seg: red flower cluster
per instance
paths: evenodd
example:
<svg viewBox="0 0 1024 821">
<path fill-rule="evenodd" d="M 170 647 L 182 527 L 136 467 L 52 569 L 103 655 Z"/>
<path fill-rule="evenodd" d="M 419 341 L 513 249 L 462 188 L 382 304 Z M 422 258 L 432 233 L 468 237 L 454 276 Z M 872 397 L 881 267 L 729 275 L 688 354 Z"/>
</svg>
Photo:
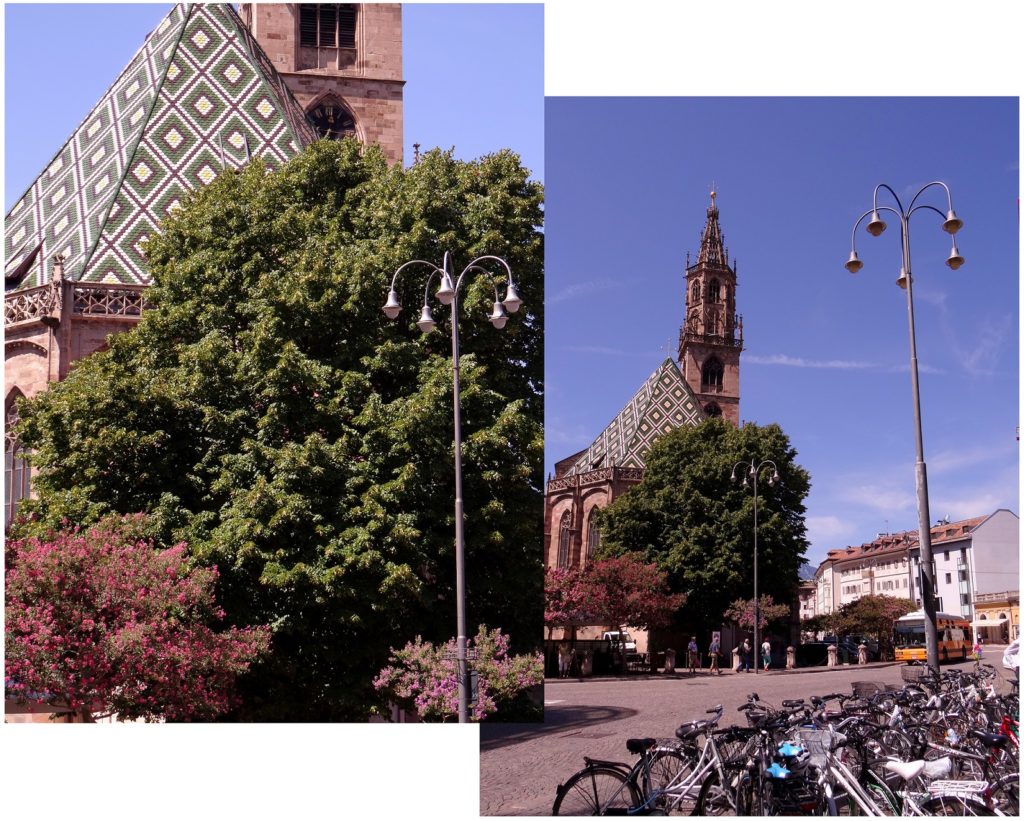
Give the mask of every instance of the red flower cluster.
<svg viewBox="0 0 1024 821">
<path fill-rule="evenodd" d="M 225 618 L 214 599 L 217 568 L 188 568 L 185 544 L 162 550 L 131 536 L 131 521 L 120 519 L 83 531 L 53 533 L 46 537 L 12 541 L 7 546 L 6 595 L 6 695 L 66 706 L 84 715 L 117 714 L 121 719 L 170 720 L 208 720 L 232 707 L 234 680 L 270 647 L 269 627 L 232 628 L 215 632 L 209 625 Z"/>
</svg>

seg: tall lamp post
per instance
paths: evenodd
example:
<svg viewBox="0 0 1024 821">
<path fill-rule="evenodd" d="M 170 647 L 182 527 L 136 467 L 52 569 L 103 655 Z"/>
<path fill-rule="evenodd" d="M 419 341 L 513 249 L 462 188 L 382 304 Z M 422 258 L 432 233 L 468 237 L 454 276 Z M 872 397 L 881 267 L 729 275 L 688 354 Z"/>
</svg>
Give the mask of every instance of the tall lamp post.
<svg viewBox="0 0 1024 821">
<path fill-rule="evenodd" d="M 734 483 L 737 479 L 736 468 L 742 465 L 744 469 L 742 485 L 745 489 L 752 484 L 753 492 L 753 515 L 754 519 L 753 528 L 753 548 L 754 602 L 753 606 L 754 616 L 754 670 L 756 675 L 758 671 L 757 661 L 760 650 L 759 632 L 760 608 L 758 578 L 758 537 L 757 514 L 757 480 L 762 467 L 771 466 L 773 472 L 768 481 L 769 486 L 773 487 L 780 478 L 775 463 L 771 460 L 765 460 L 759 463 L 752 460 L 749 464 L 741 460 L 733 466 L 730 480 Z"/>
<path fill-rule="evenodd" d="M 453 376 L 453 409 L 455 476 L 455 528 L 458 692 L 459 723 L 465 723 L 469 721 L 468 699 L 470 694 L 465 611 L 464 529 L 462 484 L 458 314 L 459 308 L 459 293 L 464 280 L 470 272 L 482 273 L 492 279 L 495 296 L 492 314 L 487 318 L 499 330 L 505 326 L 509 313 L 515 313 L 523 303 L 517 293 L 510 268 L 505 260 L 495 256 L 481 256 L 468 263 L 453 283 L 450 254 L 446 250 L 441 268 L 422 260 L 412 260 L 400 266 L 394 274 L 386 303 L 382 309 L 388 319 L 396 319 L 402 309 L 396 290 L 399 274 L 408 267 L 416 265 L 426 266 L 430 271 L 424 287 L 424 299 L 418 326 L 425 335 L 436 327 L 428 302 L 430 285 L 436 276 L 439 280 L 439 287 L 435 295 L 441 305 L 451 305 L 451 333 Z M 479 264 L 488 261 L 499 263 L 507 271 L 508 279 L 505 299 L 499 300 L 497 286 L 493 281 L 493 274 Z"/>
<path fill-rule="evenodd" d="M 926 469 L 924 458 L 917 355 L 913 302 L 909 228 L 910 217 L 917 211 L 924 210 L 935 212 L 943 219 L 942 228 L 952 236 L 964 225 L 953 210 L 949 188 L 942 181 L 932 181 L 918 190 L 906 210 L 892 188 L 885 184 L 878 184 L 874 189 L 872 209 L 864 213 L 855 224 L 851 236 L 851 254 L 845 266 L 849 272 L 855 274 L 863 267 L 855 248 L 855 232 L 864 219 L 870 217 L 866 230 L 873 236 L 879 236 L 887 228 L 879 213 L 887 210 L 898 217 L 901 230 L 901 267 L 897 284 L 906 291 L 910 347 L 910 362 L 916 446 L 916 484 L 919 525 L 921 594 L 924 613 L 927 663 L 934 673 L 938 674 L 937 622 Z M 931 205 L 917 203 L 919 197 L 931 187 L 940 187 L 945 190 L 948 208 L 945 213 Z M 954 236 L 951 251 L 945 263 L 955 271 L 965 262 L 959 253 Z M 878 195 L 881 188 L 888 191 L 897 206 L 878 206 Z"/>
</svg>

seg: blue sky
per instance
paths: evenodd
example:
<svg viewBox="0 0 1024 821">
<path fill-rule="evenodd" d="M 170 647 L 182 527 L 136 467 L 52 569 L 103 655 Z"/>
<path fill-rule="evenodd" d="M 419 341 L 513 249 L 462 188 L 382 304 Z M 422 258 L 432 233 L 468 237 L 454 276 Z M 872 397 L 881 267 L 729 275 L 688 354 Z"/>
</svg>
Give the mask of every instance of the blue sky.
<svg viewBox="0 0 1024 821">
<path fill-rule="evenodd" d="M 856 245 L 865 268 L 855 277 L 845 270 L 853 224 L 868 207 L 876 183 L 889 183 L 905 203 L 925 182 L 945 180 L 964 226 L 956 238 L 967 263 L 955 273 L 944 265 L 951 243 L 933 212 L 917 213 L 910 224 L 925 449 L 932 519 L 983 515 L 1003 506 L 1018 513 L 1018 107 L 1016 99 L 714 98 L 548 98 L 546 105 L 547 138 L 546 359 L 546 467 L 590 443 L 676 344 L 683 313 L 685 253 L 697 253 L 712 181 L 717 188 L 720 220 L 730 255 L 738 260 L 737 310 L 744 318 L 745 351 L 741 361 L 741 418 L 761 424 L 776 422 L 787 432 L 813 482 L 806 509 L 812 562 L 820 561 L 827 550 L 870 540 L 879 532 L 917 528 L 906 293 L 894 285 L 900 265 L 899 229 L 893 224 L 879 239 L 859 230 Z M 925 201 L 946 208 L 941 189 L 931 189 Z"/>
<path fill-rule="evenodd" d="M 518 151 L 535 178 L 543 180 L 543 8 L 539 5 L 423 5 L 403 7 L 405 163 L 412 162 L 414 141 L 421 143 L 421 149 L 454 147 L 456 155 L 468 160 L 507 146 Z M 172 7 L 168 4 L 21 4 L 5 6 L 5 211 L 14 204 L 124 68 L 149 33 Z M 36 59 L 45 41 L 46 60 Z"/>
</svg>

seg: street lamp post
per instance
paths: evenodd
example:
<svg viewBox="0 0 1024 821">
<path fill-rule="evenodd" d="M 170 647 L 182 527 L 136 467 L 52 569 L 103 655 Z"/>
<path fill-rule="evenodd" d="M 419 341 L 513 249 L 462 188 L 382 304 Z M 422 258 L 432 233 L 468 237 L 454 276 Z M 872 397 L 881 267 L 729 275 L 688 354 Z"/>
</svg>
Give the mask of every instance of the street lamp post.
<svg viewBox="0 0 1024 821">
<path fill-rule="evenodd" d="M 754 602 L 753 606 L 754 616 L 754 673 L 758 674 L 758 654 L 760 650 L 760 630 L 759 626 L 760 608 L 758 580 L 758 538 L 757 515 L 757 484 L 758 476 L 762 468 L 770 465 L 773 471 L 772 475 L 767 482 L 771 488 L 780 478 L 775 463 L 771 460 L 764 460 L 757 464 L 753 459 L 749 464 L 741 460 L 733 466 L 730 481 L 735 482 L 737 478 L 736 470 L 740 465 L 744 465 L 744 474 L 742 486 L 747 487 L 751 482 L 753 489 L 753 550 Z"/>
<path fill-rule="evenodd" d="M 422 260 L 412 260 L 400 266 L 394 274 L 386 303 L 383 310 L 388 319 L 396 319 L 402 309 L 395 290 L 399 275 L 405 268 L 415 265 L 423 265 L 430 269 L 424 288 L 424 299 L 418 326 L 425 335 L 436 327 L 428 302 L 430 285 L 436 275 L 441 282 L 435 295 L 441 304 L 451 306 L 451 335 L 453 374 L 453 413 L 455 481 L 455 529 L 458 693 L 459 723 L 465 723 L 469 721 L 468 700 L 470 694 L 465 611 L 464 521 L 462 486 L 458 314 L 459 306 L 459 293 L 465 277 L 472 271 L 484 274 L 493 279 L 493 274 L 479 264 L 488 261 L 496 262 L 503 266 L 508 276 L 505 300 L 499 300 L 496 284 L 493 311 L 488 318 L 499 331 L 505 326 L 509 313 L 516 313 L 522 303 L 517 293 L 510 268 L 505 260 L 495 256 L 482 256 L 470 261 L 453 283 L 450 254 L 446 250 L 441 268 Z"/>
<path fill-rule="evenodd" d="M 910 363 L 916 446 L 916 462 L 915 475 L 919 524 L 921 595 L 925 619 L 925 632 L 927 663 L 934 673 L 938 674 L 937 623 L 926 470 L 924 458 L 917 353 L 913 303 L 909 229 L 909 218 L 918 210 L 931 210 L 943 218 L 942 228 L 951 235 L 955 235 L 963 224 L 953 210 L 949 188 L 942 181 L 932 181 L 918 190 L 906 210 L 890 185 L 882 184 L 876 186 L 873 195 L 873 208 L 862 215 L 855 224 L 851 236 L 851 254 L 845 266 L 850 273 L 856 274 L 864 265 L 857 256 L 854 242 L 856 230 L 867 216 L 871 217 L 865 229 L 873 236 L 879 236 L 887 227 L 878 212 L 887 211 L 897 215 L 901 229 L 901 267 L 897 284 L 906 291 L 910 347 Z M 939 185 L 945 190 L 948 208 L 946 213 L 931 205 L 915 203 L 926 190 Z M 965 262 L 960 254 L 954 237 L 950 254 L 945 263 L 955 271 Z M 879 189 L 887 190 L 896 203 L 896 207 L 878 205 Z"/>
</svg>

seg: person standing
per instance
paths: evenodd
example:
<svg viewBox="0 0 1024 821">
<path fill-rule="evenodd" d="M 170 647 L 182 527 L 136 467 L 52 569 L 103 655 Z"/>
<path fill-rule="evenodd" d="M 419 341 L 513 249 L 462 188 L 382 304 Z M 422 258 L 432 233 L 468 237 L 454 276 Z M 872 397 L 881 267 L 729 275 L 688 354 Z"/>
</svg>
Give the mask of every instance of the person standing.
<svg viewBox="0 0 1024 821">
<path fill-rule="evenodd" d="M 766 638 L 761 647 L 763 668 L 765 672 L 770 668 L 771 655 L 771 644 Z"/>
<path fill-rule="evenodd" d="M 697 665 L 699 664 L 698 655 L 699 651 L 695 636 L 692 636 L 687 646 L 688 656 L 688 668 L 691 675 L 695 675 Z"/>
<path fill-rule="evenodd" d="M 720 675 L 719 663 L 720 643 L 717 634 L 713 635 L 711 643 L 709 647 L 709 657 L 710 665 L 709 672 L 713 674 Z"/>
<path fill-rule="evenodd" d="M 750 655 L 752 649 L 749 640 L 745 638 L 739 648 L 740 665 L 739 666 L 738 672 L 749 672 L 750 668 Z"/>
<path fill-rule="evenodd" d="M 568 678 L 572 661 L 573 651 L 569 642 L 563 641 L 558 646 L 558 652 L 559 678 Z"/>
</svg>

